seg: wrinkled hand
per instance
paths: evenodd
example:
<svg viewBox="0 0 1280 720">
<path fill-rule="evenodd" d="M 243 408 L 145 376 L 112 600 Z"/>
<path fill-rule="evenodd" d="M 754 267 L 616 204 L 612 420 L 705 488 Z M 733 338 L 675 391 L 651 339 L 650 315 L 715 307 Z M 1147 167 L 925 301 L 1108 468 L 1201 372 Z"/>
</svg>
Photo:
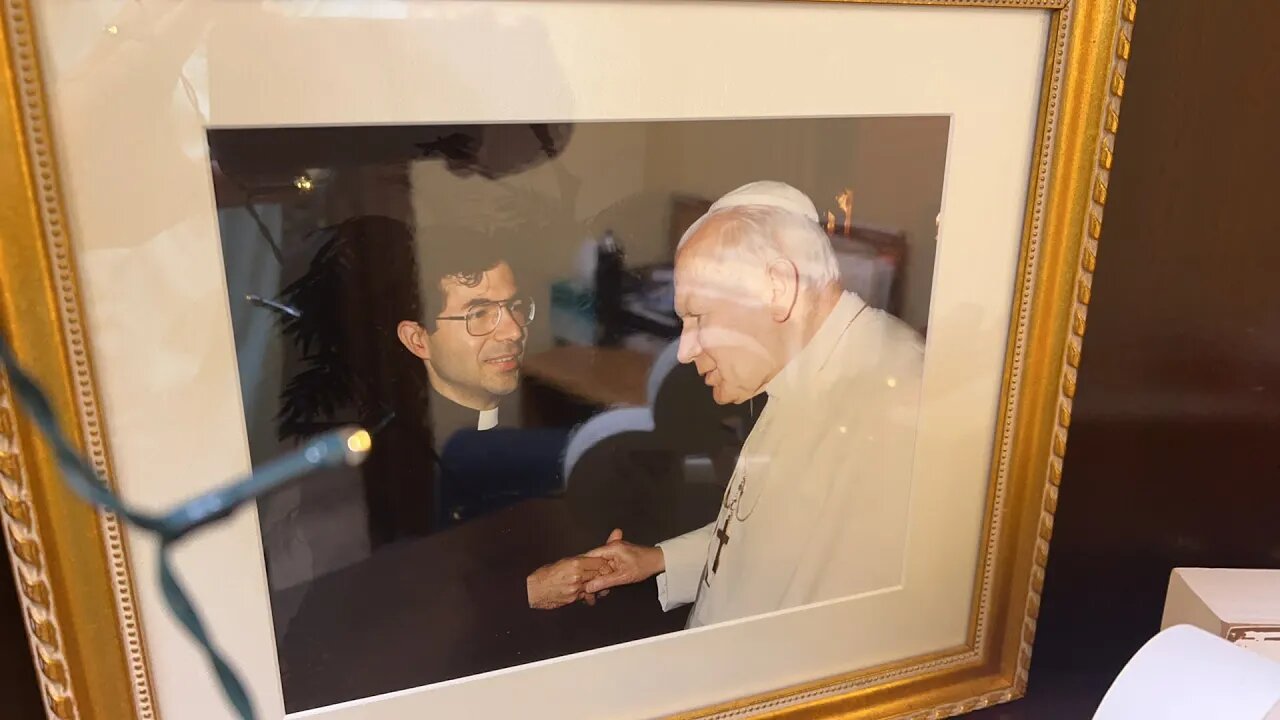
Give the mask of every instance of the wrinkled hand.
<svg viewBox="0 0 1280 720">
<path fill-rule="evenodd" d="M 607 592 L 607 588 L 640 582 L 665 571 L 665 560 L 661 548 L 637 545 L 624 541 L 622 531 L 616 528 L 610 534 L 605 545 L 585 553 L 586 557 L 607 559 L 609 568 L 587 582 L 583 588 L 587 594 Z"/>
<path fill-rule="evenodd" d="M 611 570 L 608 562 L 605 558 L 579 556 L 566 558 L 539 568 L 529 575 L 526 582 L 529 607 L 546 610 L 562 607 L 582 599 L 589 604 L 594 604 L 595 598 L 594 593 L 585 592 L 584 584 L 600 574 Z"/>
</svg>

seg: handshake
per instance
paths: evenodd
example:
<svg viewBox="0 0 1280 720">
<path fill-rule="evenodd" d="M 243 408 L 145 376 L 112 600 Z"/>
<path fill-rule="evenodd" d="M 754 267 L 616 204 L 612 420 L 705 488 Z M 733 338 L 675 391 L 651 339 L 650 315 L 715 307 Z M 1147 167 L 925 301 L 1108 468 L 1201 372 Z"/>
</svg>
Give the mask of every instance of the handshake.
<svg viewBox="0 0 1280 720">
<path fill-rule="evenodd" d="M 528 600 L 530 608 L 546 610 L 555 609 L 581 600 L 590 605 L 594 605 L 598 597 L 604 597 L 612 587 L 640 582 L 665 571 L 664 555 L 660 548 L 637 545 L 624 541 L 622 531 L 614 528 L 605 544 L 581 555 L 562 559 L 539 568 L 529 575 L 526 581 Z"/>
</svg>

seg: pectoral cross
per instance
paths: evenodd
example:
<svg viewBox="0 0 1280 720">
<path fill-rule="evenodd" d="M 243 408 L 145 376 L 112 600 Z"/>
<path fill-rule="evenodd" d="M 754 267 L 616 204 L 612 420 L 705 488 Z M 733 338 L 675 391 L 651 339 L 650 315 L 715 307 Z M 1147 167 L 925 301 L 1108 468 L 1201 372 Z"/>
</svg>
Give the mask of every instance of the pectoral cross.
<svg viewBox="0 0 1280 720">
<path fill-rule="evenodd" d="M 712 573 L 718 572 L 718 568 L 722 551 L 724 547 L 729 541 L 728 528 L 732 515 L 727 513 L 723 528 L 717 528 L 715 534 L 719 543 L 713 563 L 712 568 Z"/>
</svg>

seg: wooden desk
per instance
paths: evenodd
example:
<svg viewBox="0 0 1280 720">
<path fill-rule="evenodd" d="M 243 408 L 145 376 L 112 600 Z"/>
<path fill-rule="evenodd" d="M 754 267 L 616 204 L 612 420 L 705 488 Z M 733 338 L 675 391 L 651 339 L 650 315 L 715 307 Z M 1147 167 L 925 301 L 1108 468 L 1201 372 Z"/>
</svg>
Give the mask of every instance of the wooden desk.
<svg viewBox="0 0 1280 720">
<path fill-rule="evenodd" d="M 624 348 L 602 348 L 590 346 L 569 345 L 553 348 L 526 358 L 523 367 L 523 377 L 554 388 L 586 404 L 604 407 L 619 405 L 642 406 L 647 405 L 646 387 L 649 371 L 654 361 L 652 356 L 641 352 Z"/>
<path fill-rule="evenodd" d="M 525 575 L 545 563 L 585 551 L 601 542 L 600 531 L 577 526 L 564 499 L 531 499 L 438 534 L 380 547 L 370 558 L 306 584 L 275 593 L 275 607 L 298 607 L 281 634 L 278 649 L 287 712 L 295 712 L 538 661 L 682 630 L 689 608 L 662 612 L 653 581 L 618 587 L 593 608 L 580 603 L 547 612 L 527 608 Z"/>
</svg>

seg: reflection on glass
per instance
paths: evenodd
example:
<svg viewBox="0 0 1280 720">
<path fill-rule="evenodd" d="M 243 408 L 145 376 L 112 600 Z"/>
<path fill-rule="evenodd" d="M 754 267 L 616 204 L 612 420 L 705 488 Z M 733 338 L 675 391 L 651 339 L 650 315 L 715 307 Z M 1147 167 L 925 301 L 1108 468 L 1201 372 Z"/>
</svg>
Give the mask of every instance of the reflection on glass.
<svg viewBox="0 0 1280 720">
<path fill-rule="evenodd" d="M 896 585 L 901 579 L 918 399 L 948 127 L 946 117 L 224 130 L 209 133 L 250 451 L 256 464 L 334 426 L 358 421 L 373 431 L 373 451 L 362 469 L 336 471 L 261 501 L 260 514 L 287 707 L 296 711 Z"/>
</svg>

